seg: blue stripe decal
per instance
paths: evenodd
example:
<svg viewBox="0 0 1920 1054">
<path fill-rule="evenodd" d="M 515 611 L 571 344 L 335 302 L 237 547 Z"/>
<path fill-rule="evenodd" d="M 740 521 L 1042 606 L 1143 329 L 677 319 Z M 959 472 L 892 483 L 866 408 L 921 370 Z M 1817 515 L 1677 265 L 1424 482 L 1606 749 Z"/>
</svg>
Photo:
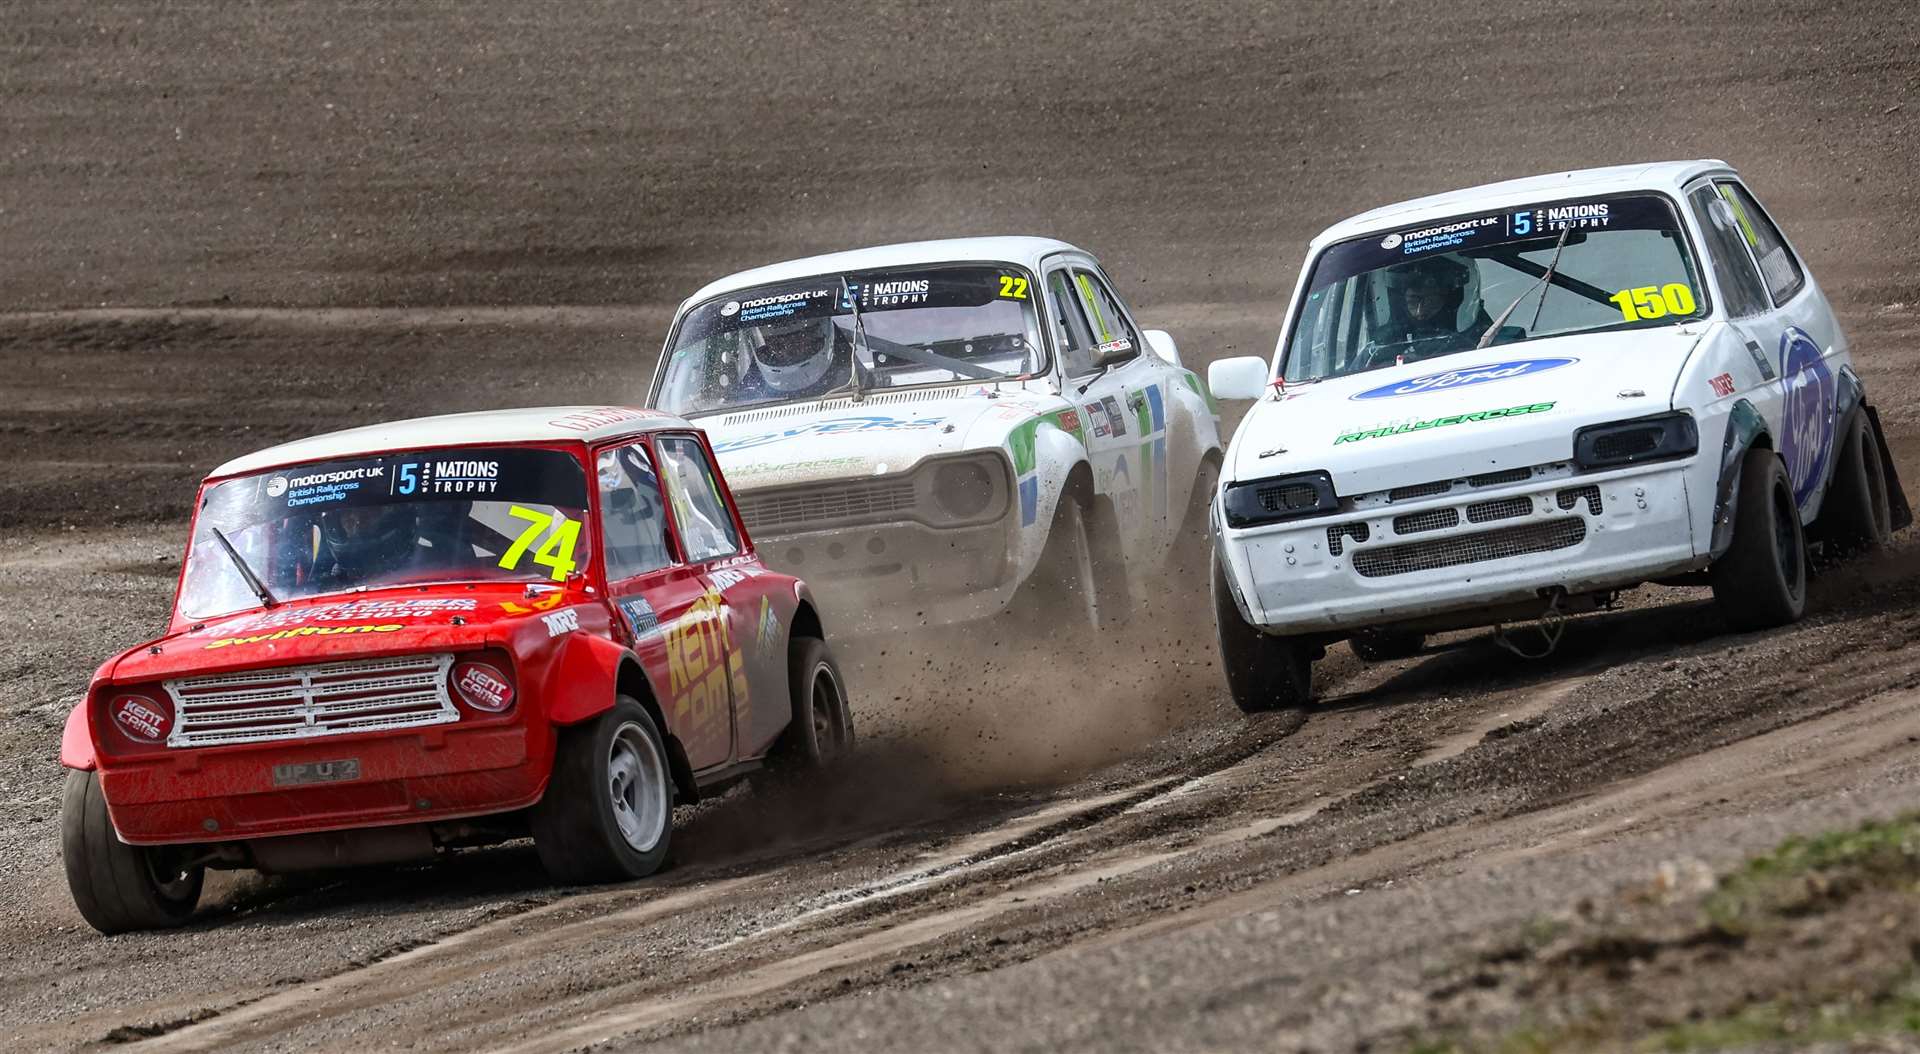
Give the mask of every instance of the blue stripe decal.
<svg viewBox="0 0 1920 1054">
<path fill-rule="evenodd" d="M 1018 491 L 1021 508 L 1021 526 L 1030 526 L 1035 522 L 1037 515 L 1038 482 L 1036 477 L 1030 476 L 1020 481 Z"/>
<path fill-rule="evenodd" d="M 1152 426 L 1155 431 L 1164 430 L 1164 407 L 1161 393 L 1157 384 L 1149 386 L 1145 389 L 1150 411 Z"/>
</svg>

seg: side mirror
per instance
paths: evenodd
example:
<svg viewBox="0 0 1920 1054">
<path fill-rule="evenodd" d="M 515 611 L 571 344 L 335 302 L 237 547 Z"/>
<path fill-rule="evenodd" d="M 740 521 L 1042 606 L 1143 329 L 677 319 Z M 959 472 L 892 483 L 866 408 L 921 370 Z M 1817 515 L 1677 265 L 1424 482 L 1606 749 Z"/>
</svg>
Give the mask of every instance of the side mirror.
<svg viewBox="0 0 1920 1054">
<path fill-rule="evenodd" d="M 1185 368 L 1175 342 L 1168 332 L 1160 330 L 1145 330 L 1143 336 L 1150 349 L 1159 357 L 1177 368 Z"/>
<path fill-rule="evenodd" d="M 1270 373 L 1268 361 L 1256 356 L 1242 356 L 1213 361 L 1208 368 L 1207 380 L 1209 389 L 1217 400 L 1256 400 L 1263 395 L 1268 386 Z"/>
<path fill-rule="evenodd" d="M 1104 344 L 1095 344 L 1091 351 L 1091 358 L 1094 366 L 1108 366 L 1133 359 L 1140 354 L 1140 349 L 1130 340 L 1123 337 Z"/>
</svg>

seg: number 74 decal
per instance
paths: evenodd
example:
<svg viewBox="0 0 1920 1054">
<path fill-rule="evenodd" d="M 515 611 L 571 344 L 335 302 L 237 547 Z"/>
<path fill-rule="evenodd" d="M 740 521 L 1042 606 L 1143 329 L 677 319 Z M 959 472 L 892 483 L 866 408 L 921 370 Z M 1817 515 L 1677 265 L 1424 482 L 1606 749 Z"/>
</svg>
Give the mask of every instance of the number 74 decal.
<svg viewBox="0 0 1920 1054">
<path fill-rule="evenodd" d="M 530 522 L 499 560 L 499 566 L 508 570 L 515 570 L 527 551 L 543 533 L 546 538 L 532 554 L 533 563 L 551 568 L 550 577 L 556 581 L 564 580 L 575 568 L 574 553 L 580 529 L 579 521 L 570 520 L 557 510 L 551 515 L 528 507 L 512 505 L 507 515 Z"/>
</svg>

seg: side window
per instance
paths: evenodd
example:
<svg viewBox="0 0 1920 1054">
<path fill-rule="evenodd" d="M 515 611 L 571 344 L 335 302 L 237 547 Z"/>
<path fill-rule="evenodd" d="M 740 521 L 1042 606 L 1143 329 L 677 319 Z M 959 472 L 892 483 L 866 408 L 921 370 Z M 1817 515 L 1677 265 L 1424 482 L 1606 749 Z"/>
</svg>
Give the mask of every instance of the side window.
<svg viewBox="0 0 1920 1054">
<path fill-rule="evenodd" d="M 667 488 L 688 560 L 695 564 L 738 553 L 742 546 L 703 450 L 696 440 L 684 437 L 662 437 L 657 443 L 663 465 Z"/>
<path fill-rule="evenodd" d="M 1750 247 L 1776 304 L 1783 304 L 1799 292 L 1805 282 L 1804 271 L 1777 228 L 1744 186 L 1734 182 L 1721 182 L 1716 185 L 1732 210 L 1741 232 Z"/>
<path fill-rule="evenodd" d="M 1052 271 L 1047 278 L 1053 314 L 1053 328 L 1059 345 L 1064 375 L 1071 377 L 1082 376 L 1094 370 L 1091 353 L 1092 340 L 1073 280 L 1065 269 Z"/>
<path fill-rule="evenodd" d="M 1735 216 L 1729 204 L 1710 186 L 1702 186 L 1690 192 L 1689 199 L 1705 235 L 1712 266 L 1729 315 L 1736 318 L 1758 314 L 1768 309 L 1765 289 L 1748 253 Z"/>
<path fill-rule="evenodd" d="M 601 451 L 596 461 L 607 580 L 618 581 L 666 566 L 671 561 L 659 479 L 645 446 L 637 444 Z"/>
<path fill-rule="evenodd" d="M 1115 297 L 1100 278 L 1089 271 L 1075 270 L 1074 280 L 1091 324 L 1095 347 L 1101 351 L 1137 352 L 1142 343 L 1120 308 Z"/>
</svg>

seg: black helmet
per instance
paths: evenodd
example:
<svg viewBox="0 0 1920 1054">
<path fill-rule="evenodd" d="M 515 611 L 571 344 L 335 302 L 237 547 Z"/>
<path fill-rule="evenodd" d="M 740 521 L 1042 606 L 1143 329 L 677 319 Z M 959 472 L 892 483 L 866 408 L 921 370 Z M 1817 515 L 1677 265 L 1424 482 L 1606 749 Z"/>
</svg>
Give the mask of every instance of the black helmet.
<svg viewBox="0 0 1920 1054">
<path fill-rule="evenodd" d="M 416 506 L 411 502 L 385 505 L 349 507 L 324 511 L 319 519 L 322 536 L 342 573 L 362 577 L 392 572 L 402 568 L 418 547 Z"/>
<path fill-rule="evenodd" d="M 1408 325 L 1454 328 L 1460 325 L 1459 313 L 1476 276 L 1468 261 L 1449 255 L 1443 254 L 1394 265 L 1387 270 L 1386 279 L 1389 307 L 1393 317 Z"/>
<path fill-rule="evenodd" d="M 1394 265 L 1387 270 L 1387 282 L 1389 290 L 1397 294 L 1410 290 L 1424 291 L 1435 289 L 1445 292 L 1463 291 L 1468 283 L 1471 270 L 1466 262 L 1449 255 L 1438 255 Z"/>
</svg>

